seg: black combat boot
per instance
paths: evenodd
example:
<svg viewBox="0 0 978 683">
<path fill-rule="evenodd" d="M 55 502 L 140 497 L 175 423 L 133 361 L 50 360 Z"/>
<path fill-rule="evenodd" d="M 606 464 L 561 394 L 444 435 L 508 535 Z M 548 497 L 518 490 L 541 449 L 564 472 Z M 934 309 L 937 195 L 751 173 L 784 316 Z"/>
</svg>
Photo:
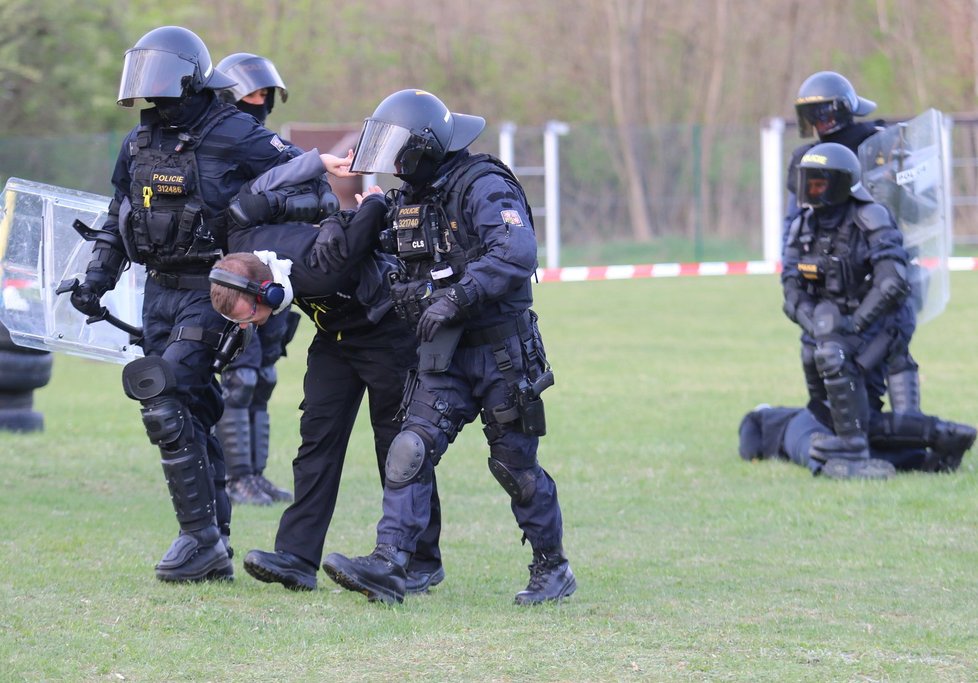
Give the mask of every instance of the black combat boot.
<svg viewBox="0 0 978 683">
<path fill-rule="evenodd" d="M 896 473 L 895 465 L 885 460 L 870 458 L 867 439 L 861 435 L 840 436 L 832 434 L 814 433 L 811 438 L 809 457 L 814 461 L 821 463 L 821 467 L 814 471 L 814 475 L 820 475 L 830 479 L 888 479 Z"/>
<path fill-rule="evenodd" d="M 871 442 L 874 446 L 882 448 L 927 448 L 927 455 L 921 469 L 931 472 L 953 472 L 959 467 L 964 455 L 974 444 L 976 437 L 976 429 L 969 425 L 942 420 L 935 416 L 915 414 L 880 413 L 873 416 L 869 434 Z"/>
<path fill-rule="evenodd" d="M 428 589 L 441 583 L 445 577 L 444 567 L 440 566 L 434 569 L 409 569 L 406 574 L 405 592 L 411 594 L 426 593 Z"/>
<path fill-rule="evenodd" d="M 269 506 L 273 504 L 273 500 L 261 487 L 256 475 L 248 475 L 237 478 L 229 478 L 227 481 L 226 490 L 232 505 L 248 505 Z"/>
<path fill-rule="evenodd" d="M 937 420 L 935 424 L 932 451 L 936 458 L 934 465 L 934 472 L 952 472 L 957 470 L 960 465 L 964 455 L 974 444 L 976 439 L 976 429 L 969 425 L 949 421 Z"/>
<path fill-rule="evenodd" d="M 515 599 L 516 604 L 523 605 L 534 605 L 549 601 L 558 601 L 574 593 L 577 587 L 574 575 L 569 565 L 569 561 L 564 557 L 562 548 L 549 551 L 540 551 L 534 550 L 532 563 L 528 567 L 530 571 L 530 578 L 527 588 L 516 594 Z"/>
<path fill-rule="evenodd" d="M 365 594 L 369 601 L 380 601 L 388 604 L 403 602 L 406 591 L 406 573 L 405 568 L 410 559 L 410 554 L 392 545 L 378 544 L 370 555 L 350 558 L 338 553 L 329 554 L 323 564 L 323 569 L 331 579 L 344 588 Z"/>
<path fill-rule="evenodd" d="M 292 502 L 294 499 L 293 495 L 289 490 L 279 487 L 264 476 L 262 472 L 254 475 L 255 483 L 259 490 L 264 493 L 274 502 Z"/>
<path fill-rule="evenodd" d="M 824 463 L 830 459 L 859 460 L 869 459 L 868 441 L 865 435 L 858 434 L 844 436 L 817 432 L 811 435 L 809 457 L 816 461 Z"/>
<path fill-rule="evenodd" d="M 156 566 L 156 575 L 159 580 L 169 582 L 196 582 L 206 580 L 233 580 L 233 565 L 219 531 L 216 525 L 195 531 L 181 531 L 170 547 Z"/>
<path fill-rule="evenodd" d="M 255 549 L 248 552 L 244 560 L 244 567 L 248 574 L 260 581 L 269 583 L 278 582 L 290 590 L 301 591 L 311 591 L 317 589 L 316 566 L 293 554 L 281 551 L 275 552 L 267 552 Z"/>
</svg>

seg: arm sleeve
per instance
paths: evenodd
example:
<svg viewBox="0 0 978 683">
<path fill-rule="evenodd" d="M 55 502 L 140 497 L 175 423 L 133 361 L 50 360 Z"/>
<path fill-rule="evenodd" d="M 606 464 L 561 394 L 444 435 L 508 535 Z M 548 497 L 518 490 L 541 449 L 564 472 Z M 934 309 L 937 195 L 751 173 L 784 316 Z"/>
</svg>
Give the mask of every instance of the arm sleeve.
<svg viewBox="0 0 978 683">
<path fill-rule="evenodd" d="M 502 176 L 491 174 L 476 179 L 463 203 L 466 220 L 473 226 L 485 248 L 485 253 L 467 264 L 465 274 L 460 281 L 470 302 L 486 302 L 498 299 L 524 285 L 535 272 L 537 263 L 537 245 L 534 230 L 521 192 Z"/>
</svg>

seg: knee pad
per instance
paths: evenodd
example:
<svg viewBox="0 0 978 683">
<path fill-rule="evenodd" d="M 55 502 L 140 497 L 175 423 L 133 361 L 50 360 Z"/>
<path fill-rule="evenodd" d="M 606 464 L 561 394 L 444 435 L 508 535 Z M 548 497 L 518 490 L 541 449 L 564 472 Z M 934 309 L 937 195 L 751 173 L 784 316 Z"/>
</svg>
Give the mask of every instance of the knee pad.
<svg viewBox="0 0 978 683">
<path fill-rule="evenodd" d="M 516 504 L 525 504 L 531 500 L 536 490 L 537 468 L 535 459 L 530 468 L 514 466 L 513 461 L 518 459 L 519 454 L 513 452 L 508 449 L 502 449 L 498 445 L 490 447 L 490 456 L 487 463 L 490 471 L 502 487 L 511 497 Z"/>
<path fill-rule="evenodd" d="M 424 465 L 426 454 L 429 449 L 424 438 L 418 432 L 408 429 L 400 432 L 394 437 L 389 448 L 385 469 L 385 482 L 392 488 L 402 488 L 417 479 Z"/>
<path fill-rule="evenodd" d="M 275 365 L 268 365 L 260 368 L 257 373 L 257 383 L 254 392 L 254 399 L 256 402 L 267 403 L 277 382 L 277 371 Z"/>
<path fill-rule="evenodd" d="M 189 412 L 179 399 L 171 394 L 178 384 L 172 369 L 167 361 L 157 355 L 132 361 L 124 367 L 122 375 L 124 391 L 129 398 L 137 400 L 142 404 L 141 415 L 150 443 L 170 449 L 180 448 L 192 441 L 193 429 Z"/>
<path fill-rule="evenodd" d="M 834 341 L 826 341 L 819 345 L 814 352 L 814 358 L 817 369 L 822 378 L 836 377 L 843 373 L 844 370 L 849 362 L 847 350 L 844 346 Z"/>
<path fill-rule="evenodd" d="M 535 469 L 519 470 L 512 468 L 501 461 L 489 457 L 488 462 L 488 468 L 495 478 L 516 504 L 525 504 L 531 500 L 536 490 L 536 474 Z"/>
<path fill-rule="evenodd" d="M 177 387 L 177 382 L 170 364 L 160 356 L 150 356 L 131 361 L 123 368 L 122 377 L 124 391 L 129 398 L 142 402 L 171 392 Z"/>
<path fill-rule="evenodd" d="M 225 370 L 221 378 L 222 394 L 227 406 L 234 408 L 246 408 L 251 404 L 258 382 L 258 373 L 254 368 L 242 367 Z"/>
</svg>

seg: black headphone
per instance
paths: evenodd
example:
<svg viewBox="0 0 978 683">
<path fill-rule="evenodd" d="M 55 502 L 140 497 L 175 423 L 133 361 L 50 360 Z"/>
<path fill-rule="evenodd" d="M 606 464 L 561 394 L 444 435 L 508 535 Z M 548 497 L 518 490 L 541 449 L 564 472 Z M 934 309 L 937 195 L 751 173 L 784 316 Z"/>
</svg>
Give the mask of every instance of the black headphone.
<svg viewBox="0 0 978 683">
<path fill-rule="evenodd" d="M 249 279 L 243 276 L 215 268 L 210 271 L 209 281 L 242 292 L 256 296 L 257 303 L 263 303 L 275 309 L 282 305 L 286 296 L 286 291 L 282 284 L 269 280 L 260 283 Z"/>
</svg>

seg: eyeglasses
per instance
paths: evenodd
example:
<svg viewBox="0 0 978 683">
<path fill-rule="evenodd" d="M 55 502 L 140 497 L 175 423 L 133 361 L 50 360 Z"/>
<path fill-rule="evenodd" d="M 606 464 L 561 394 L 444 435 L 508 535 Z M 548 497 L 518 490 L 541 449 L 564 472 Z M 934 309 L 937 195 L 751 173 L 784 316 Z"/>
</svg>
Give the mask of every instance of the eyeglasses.
<svg viewBox="0 0 978 683">
<path fill-rule="evenodd" d="M 222 313 L 222 317 L 230 322 L 237 324 L 250 324 L 255 316 L 257 312 L 258 301 L 256 297 L 252 304 L 251 310 L 247 317 L 242 319 L 237 319 Z"/>
</svg>

